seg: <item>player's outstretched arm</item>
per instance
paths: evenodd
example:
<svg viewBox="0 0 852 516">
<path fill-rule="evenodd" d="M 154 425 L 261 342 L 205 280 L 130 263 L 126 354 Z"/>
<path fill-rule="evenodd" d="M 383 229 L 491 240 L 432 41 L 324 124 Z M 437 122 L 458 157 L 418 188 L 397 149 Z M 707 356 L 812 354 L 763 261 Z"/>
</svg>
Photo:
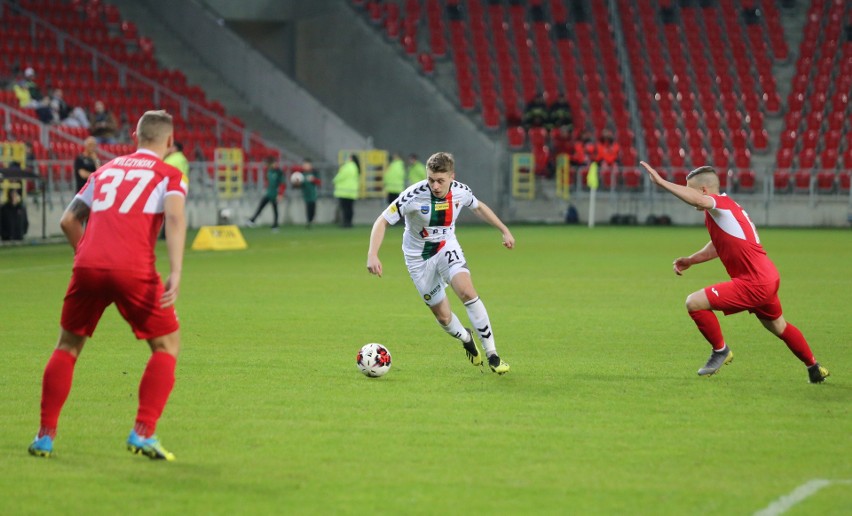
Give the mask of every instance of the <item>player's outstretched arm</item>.
<svg viewBox="0 0 852 516">
<path fill-rule="evenodd" d="M 687 257 L 678 257 L 673 263 L 673 270 L 678 275 L 682 275 L 682 273 L 692 265 L 708 261 L 718 257 L 718 254 L 711 240 L 700 250 Z"/>
<path fill-rule="evenodd" d="M 160 303 L 162 308 L 174 305 L 177 299 L 182 273 L 182 262 L 184 253 L 186 233 L 185 206 L 185 198 L 181 195 L 167 195 L 164 202 L 166 241 L 170 267 L 170 273 L 165 284 L 165 291 L 160 299 Z"/>
<path fill-rule="evenodd" d="M 508 228 L 490 208 L 484 203 L 480 201 L 478 207 L 472 211 L 481 219 L 500 230 L 503 237 L 503 245 L 508 249 L 513 249 L 515 244 L 515 240 Z"/>
<path fill-rule="evenodd" d="M 376 220 L 371 230 L 367 261 L 367 270 L 372 274 L 382 277 L 382 264 L 378 257 L 378 253 L 383 241 L 387 228 L 389 224 L 382 214 Z"/>
<path fill-rule="evenodd" d="M 75 251 L 80 240 L 84 232 L 85 224 L 89 218 L 90 208 L 81 200 L 75 197 L 68 206 L 64 212 L 60 220 L 60 226 L 69 243 Z"/>
<path fill-rule="evenodd" d="M 665 189 L 686 203 L 700 209 L 712 209 L 715 205 L 712 198 L 695 189 L 673 183 L 665 179 L 653 168 L 642 160 L 640 163 L 647 171 L 650 179 L 653 183 Z"/>
</svg>

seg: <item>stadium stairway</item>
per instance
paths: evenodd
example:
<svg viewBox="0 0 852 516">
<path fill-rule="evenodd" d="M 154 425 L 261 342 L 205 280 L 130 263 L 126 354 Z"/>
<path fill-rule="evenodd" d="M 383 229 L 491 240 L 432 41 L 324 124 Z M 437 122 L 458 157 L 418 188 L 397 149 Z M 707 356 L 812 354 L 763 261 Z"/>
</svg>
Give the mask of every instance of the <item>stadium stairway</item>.
<svg viewBox="0 0 852 516">
<path fill-rule="evenodd" d="M 155 56 L 160 63 L 166 67 L 182 70 L 191 84 L 204 84 L 204 89 L 210 99 L 220 101 L 226 108 L 228 113 L 236 116 L 243 120 L 247 126 L 262 134 L 271 141 L 299 156 L 319 156 L 318 150 L 307 147 L 296 137 L 246 102 L 240 94 L 229 86 L 217 73 L 205 65 L 190 46 L 186 45 L 162 20 L 143 3 L 132 0 L 111 0 L 111 3 L 117 6 L 123 18 L 133 20 L 142 34 L 151 38 L 155 44 Z"/>
<path fill-rule="evenodd" d="M 790 56 L 787 63 L 775 66 L 773 70 L 779 94 L 782 99 L 787 99 L 790 92 L 796 71 L 795 64 L 798 54 L 806 21 L 807 6 L 797 2 L 793 6 L 780 9 L 781 25 L 784 31 L 784 38 L 790 51 Z M 784 129 L 784 118 L 772 117 L 767 117 L 765 121 L 765 127 L 769 136 L 770 145 L 767 153 L 763 155 L 753 155 L 753 163 L 756 168 L 767 168 L 774 165 L 776 153 L 781 134 Z"/>
</svg>

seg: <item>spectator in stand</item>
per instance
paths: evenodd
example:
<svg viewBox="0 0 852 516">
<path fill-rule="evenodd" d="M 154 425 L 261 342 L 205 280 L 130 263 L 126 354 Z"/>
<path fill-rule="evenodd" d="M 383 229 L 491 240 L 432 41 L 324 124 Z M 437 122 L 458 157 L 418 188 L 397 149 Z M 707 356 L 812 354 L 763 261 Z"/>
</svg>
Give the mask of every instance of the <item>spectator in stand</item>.
<svg viewBox="0 0 852 516">
<path fill-rule="evenodd" d="M 564 154 L 571 155 L 572 153 L 573 137 L 570 126 L 559 126 L 551 132 L 551 146 L 554 155 Z"/>
<path fill-rule="evenodd" d="M 620 162 L 620 146 L 614 139 L 612 131 L 608 129 L 604 129 L 601 134 L 597 147 L 597 156 L 601 166 L 604 167 L 616 167 Z"/>
<path fill-rule="evenodd" d="M 89 123 L 88 118 L 84 110 L 79 107 L 72 108 L 64 99 L 63 89 L 58 88 L 54 88 L 45 100 L 43 107 L 37 109 L 37 114 L 43 123 L 54 124 L 60 124 L 69 127 L 74 127 L 89 128 Z"/>
<path fill-rule="evenodd" d="M 316 211 L 317 191 L 317 187 L 321 182 L 316 172 L 313 167 L 311 160 L 306 158 L 302 165 L 302 180 L 299 182 L 294 182 L 294 186 L 301 189 L 306 211 L 306 228 L 310 229 L 314 220 Z"/>
<path fill-rule="evenodd" d="M 256 224 L 256 220 L 266 205 L 271 203 L 273 211 L 273 223 L 270 228 L 276 233 L 278 230 L 278 203 L 282 198 L 286 185 L 284 182 L 284 174 L 282 169 L 276 165 L 276 159 L 273 155 L 266 158 L 267 171 L 267 189 L 265 195 L 261 200 L 253 216 L 248 220 L 247 225 L 253 228 Z"/>
<path fill-rule="evenodd" d="M 336 175 L 333 180 L 334 186 L 334 197 L 338 199 L 341 215 L 340 223 L 342 227 L 347 228 L 353 227 L 354 210 L 354 203 L 358 198 L 360 187 L 360 166 L 357 156 L 352 154 L 340 167 Z"/>
<path fill-rule="evenodd" d="M 183 180 L 188 187 L 189 179 L 189 163 L 187 158 L 183 152 L 183 144 L 177 141 L 174 141 L 168 152 L 167 156 L 165 157 L 164 162 L 177 168 L 183 174 Z"/>
<path fill-rule="evenodd" d="M 111 112 L 107 110 L 102 100 L 95 101 L 94 110 L 90 118 L 90 134 L 96 138 L 98 143 L 105 144 L 115 143 L 118 131 L 118 125 L 115 117 Z"/>
<path fill-rule="evenodd" d="M 405 165 L 400 153 L 393 152 L 391 160 L 383 176 L 383 185 L 388 205 L 394 201 L 405 188 Z"/>
<path fill-rule="evenodd" d="M 426 179 L 427 174 L 425 165 L 418 160 L 418 156 L 414 153 L 411 153 L 408 158 L 407 176 L 408 186 Z"/>
<path fill-rule="evenodd" d="M 20 190 L 11 188 L 8 192 L 7 200 L 0 208 L 0 237 L 4 241 L 22 241 L 28 229 L 28 219 L 25 205 L 23 204 Z"/>
<path fill-rule="evenodd" d="M 544 126 L 548 118 L 547 106 L 542 94 L 538 92 L 527 104 L 523 116 L 523 126 L 527 129 L 534 127 L 540 127 Z"/>
<path fill-rule="evenodd" d="M 588 130 L 584 130 L 574 144 L 573 153 L 571 157 L 571 162 L 580 165 L 588 165 L 594 161 L 598 161 L 598 148 L 592 137 L 592 133 Z"/>
<path fill-rule="evenodd" d="M 13 86 L 13 90 L 19 101 L 21 108 L 38 108 L 42 103 L 44 97 L 35 81 L 35 72 L 33 68 L 27 67 L 23 74 L 19 73 Z"/>
<path fill-rule="evenodd" d="M 74 162 L 75 180 L 75 192 L 79 192 L 85 185 L 90 175 L 100 167 L 100 162 L 97 153 L 97 140 L 92 136 L 85 138 L 83 152 L 76 157 Z"/>
<path fill-rule="evenodd" d="M 567 127 L 569 135 L 573 127 L 573 115 L 571 107 L 569 103 L 564 95 L 560 95 L 554 103 L 549 107 L 548 114 L 548 118 L 546 124 L 546 128 L 550 130 L 556 127 Z"/>
</svg>

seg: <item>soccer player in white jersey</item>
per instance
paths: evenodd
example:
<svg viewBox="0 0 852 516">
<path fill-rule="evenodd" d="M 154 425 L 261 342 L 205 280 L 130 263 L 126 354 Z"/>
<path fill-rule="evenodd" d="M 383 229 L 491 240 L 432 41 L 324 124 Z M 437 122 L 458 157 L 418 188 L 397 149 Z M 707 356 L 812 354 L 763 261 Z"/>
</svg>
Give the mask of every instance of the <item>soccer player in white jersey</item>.
<svg viewBox="0 0 852 516">
<path fill-rule="evenodd" d="M 674 184 L 662 178 L 659 173 L 645 162 L 640 162 L 647 171 L 651 180 L 683 201 L 705 212 L 705 224 L 712 240 L 700 250 L 687 257 L 679 257 L 673 263 L 674 272 L 679 276 L 692 265 L 719 258 L 731 279 L 704 288 L 689 295 L 686 300 L 686 309 L 700 331 L 713 348 L 710 358 L 698 372 L 702 376 L 715 374 L 720 368 L 733 360 L 733 354 L 725 341 L 717 318 L 712 310 L 721 311 L 726 315 L 747 311 L 755 314 L 765 328 L 784 341 L 790 351 L 806 365 L 810 383 L 822 383 L 830 373 L 817 362 L 803 334 L 784 319 L 778 293 L 780 278 L 778 271 L 762 247 L 756 228 L 744 210 L 728 196 L 720 193 L 720 183 L 715 170 L 708 166 L 699 167 L 688 174 L 686 186 Z"/>
<path fill-rule="evenodd" d="M 482 366 L 482 356 L 470 330 L 464 327 L 451 309 L 445 291 L 448 283 L 464 304 L 470 320 L 478 334 L 491 370 L 502 375 L 511 369 L 498 355 L 488 314 L 473 285 L 463 252 L 455 235 L 455 222 L 461 209 L 467 207 L 483 220 L 500 230 L 504 246 L 508 249 L 514 248 L 515 241 L 510 231 L 491 209 L 475 197 L 468 185 L 455 181 L 454 158 L 450 153 L 438 152 L 427 160 L 427 179 L 411 185 L 376 219 L 372 229 L 367 260 L 367 270 L 372 274 L 382 277 L 382 265 L 378 255 L 388 226 L 405 218 L 405 229 L 402 248 L 406 264 L 412 279 L 421 297 L 429 307 L 444 331 L 461 342 L 469 360 L 475 366 Z"/>
</svg>

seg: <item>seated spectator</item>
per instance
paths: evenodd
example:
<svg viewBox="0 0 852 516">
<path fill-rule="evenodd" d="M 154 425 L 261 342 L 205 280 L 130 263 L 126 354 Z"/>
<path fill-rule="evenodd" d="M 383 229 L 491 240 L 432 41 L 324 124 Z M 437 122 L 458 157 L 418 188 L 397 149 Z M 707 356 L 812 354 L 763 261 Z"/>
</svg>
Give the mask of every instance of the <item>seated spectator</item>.
<svg viewBox="0 0 852 516">
<path fill-rule="evenodd" d="M 597 148 L 597 154 L 602 166 L 617 166 L 620 162 L 620 148 L 619 143 L 615 141 L 612 131 L 608 129 L 604 129 L 601 134 Z"/>
<path fill-rule="evenodd" d="M 69 127 L 89 128 L 89 123 L 88 118 L 84 110 L 79 107 L 72 107 L 64 100 L 63 89 L 57 88 L 51 93 L 49 103 L 53 118 L 53 123 L 57 123 Z"/>
<path fill-rule="evenodd" d="M 560 95 L 553 104 L 550 105 L 548 112 L 548 117 L 546 126 L 549 130 L 555 127 L 567 127 L 569 134 L 573 128 L 573 115 L 571 107 L 564 95 Z"/>
<path fill-rule="evenodd" d="M 25 206 L 22 201 L 20 189 L 9 189 L 7 201 L 0 208 L 0 237 L 3 241 L 16 240 L 22 240 L 28 229 L 28 220 Z"/>
<path fill-rule="evenodd" d="M 89 120 L 90 126 L 90 134 L 96 138 L 98 143 L 105 144 L 116 143 L 116 139 L 118 131 L 118 125 L 115 117 L 111 112 L 107 110 L 103 102 L 99 100 L 95 102 L 94 111 L 91 115 Z"/>
<path fill-rule="evenodd" d="M 550 135 L 551 139 L 551 144 L 554 155 L 566 154 L 570 156 L 572 152 L 573 136 L 570 129 L 570 126 L 559 126 L 552 130 Z"/>
<path fill-rule="evenodd" d="M 523 126 L 528 129 L 531 127 L 540 127 L 544 126 L 548 115 L 547 112 L 547 107 L 542 94 L 538 94 L 530 100 L 526 106 L 523 116 Z"/>
<path fill-rule="evenodd" d="M 100 165 L 100 161 L 97 154 L 97 142 L 95 138 L 90 136 L 84 142 L 84 148 L 82 153 L 76 157 L 74 162 L 75 182 L 75 191 L 79 192 L 86 183 L 91 173 L 95 172 Z"/>
<path fill-rule="evenodd" d="M 44 97 L 35 81 L 35 72 L 33 68 L 27 67 L 23 74 L 19 73 L 13 85 L 13 90 L 17 97 L 21 108 L 37 108 L 42 105 Z"/>
<path fill-rule="evenodd" d="M 598 148 L 592 137 L 591 131 L 587 130 L 584 130 L 574 144 L 573 152 L 571 158 L 572 163 L 580 165 L 587 165 L 594 161 L 598 161 Z"/>
</svg>

